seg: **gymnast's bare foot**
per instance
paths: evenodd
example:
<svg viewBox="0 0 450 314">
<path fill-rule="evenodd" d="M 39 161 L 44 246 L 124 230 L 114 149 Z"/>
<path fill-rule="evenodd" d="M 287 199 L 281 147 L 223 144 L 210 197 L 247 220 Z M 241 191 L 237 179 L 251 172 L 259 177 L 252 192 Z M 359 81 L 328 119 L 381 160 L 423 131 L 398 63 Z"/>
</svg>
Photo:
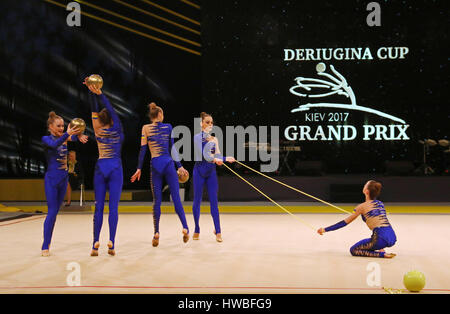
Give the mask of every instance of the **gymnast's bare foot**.
<svg viewBox="0 0 450 314">
<path fill-rule="evenodd" d="M 94 256 L 98 256 L 98 249 L 100 245 L 101 244 L 97 241 L 96 243 L 95 241 L 94 247 L 91 251 L 91 254 L 89 255 Z"/>
<path fill-rule="evenodd" d="M 189 233 L 187 229 L 183 229 L 183 242 L 186 243 L 188 242 L 189 238 Z"/>
<path fill-rule="evenodd" d="M 394 253 L 386 253 L 384 256 L 384 258 L 392 258 L 396 256 L 396 254 Z"/>
<path fill-rule="evenodd" d="M 198 233 L 194 233 L 193 238 L 193 240 L 199 240 L 199 238 L 200 234 Z"/>
<path fill-rule="evenodd" d="M 159 243 L 159 233 L 155 233 L 153 238 L 152 243 L 153 247 L 157 247 Z"/>
<path fill-rule="evenodd" d="M 42 250 L 41 256 L 42 255 L 44 257 L 49 257 L 50 255 L 48 248 L 47 250 Z"/>
<path fill-rule="evenodd" d="M 113 245 L 114 246 L 112 241 L 109 241 L 108 244 L 108 254 L 112 256 L 116 255 L 115 254 L 115 250 L 113 249 Z"/>
</svg>

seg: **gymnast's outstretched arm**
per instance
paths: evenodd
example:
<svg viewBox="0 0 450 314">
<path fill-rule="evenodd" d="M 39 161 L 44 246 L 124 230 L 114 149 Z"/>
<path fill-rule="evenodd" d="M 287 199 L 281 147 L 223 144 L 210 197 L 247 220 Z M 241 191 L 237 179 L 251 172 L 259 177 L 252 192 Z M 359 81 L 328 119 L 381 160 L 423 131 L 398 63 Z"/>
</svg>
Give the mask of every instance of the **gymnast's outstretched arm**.
<svg viewBox="0 0 450 314">
<path fill-rule="evenodd" d="M 320 228 L 317 232 L 321 235 L 323 235 L 325 232 L 334 231 L 346 226 L 356 219 L 361 213 L 361 210 L 359 205 L 355 210 L 356 211 L 343 220 L 335 224 L 325 228 Z"/>
<path fill-rule="evenodd" d="M 106 96 L 102 93 L 101 89 L 93 85 L 88 85 L 87 82 L 88 78 L 82 83 L 87 86 L 90 91 L 96 95 L 92 95 L 91 101 L 92 118 L 95 129 L 100 126 L 98 122 L 98 104 L 97 95 L 111 116 L 113 123 L 113 127 L 123 133 L 122 126 L 121 122 L 119 117 Z"/>
<path fill-rule="evenodd" d="M 79 127 L 75 126 L 71 127 L 70 124 L 67 127 L 66 131 L 62 136 L 55 140 L 54 140 L 49 136 L 43 136 L 42 138 L 42 142 L 48 147 L 55 149 L 61 145 L 65 142 L 71 137 L 75 136 L 75 134 L 79 131 Z"/>
<path fill-rule="evenodd" d="M 216 153 L 215 153 L 213 162 L 220 166 L 225 162 L 227 162 L 232 163 L 236 161 L 234 157 L 228 156 L 223 156 L 220 150 L 218 140 L 216 137 L 212 140 L 215 142 L 216 146 Z"/>
<path fill-rule="evenodd" d="M 43 136 L 42 138 L 42 142 L 48 147 L 55 149 L 59 146 L 66 142 L 70 135 L 72 135 L 67 132 L 65 132 L 62 136 L 55 140 L 54 140 L 49 136 Z"/>
<path fill-rule="evenodd" d="M 87 82 L 88 78 L 85 78 L 83 84 L 86 85 L 91 92 L 88 96 L 88 100 L 90 104 L 92 115 L 92 123 L 95 133 L 97 129 L 101 128 L 101 124 L 98 119 L 99 108 L 97 96 L 102 91 L 98 90 L 94 90 L 92 85 L 88 85 Z"/>
</svg>

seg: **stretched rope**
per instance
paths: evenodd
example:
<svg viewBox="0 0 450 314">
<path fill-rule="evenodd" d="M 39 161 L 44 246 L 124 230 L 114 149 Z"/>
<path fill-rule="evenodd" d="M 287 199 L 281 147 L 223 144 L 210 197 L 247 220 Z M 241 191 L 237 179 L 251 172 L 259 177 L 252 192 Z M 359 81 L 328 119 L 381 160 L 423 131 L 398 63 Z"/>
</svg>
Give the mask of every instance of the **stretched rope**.
<svg viewBox="0 0 450 314">
<path fill-rule="evenodd" d="M 316 228 L 315 228 L 311 225 L 298 217 L 273 200 L 268 196 L 257 188 L 252 184 L 245 179 L 233 170 L 227 165 L 224 162 L 223 165 L 238 177 L 242 180 L 248 184 L 257 191 L 273 203 L 277 206 L 308 227 L 315 231 L 316 231 Z"/>
<path fill-rule="evenodd" d="M 265 177 L 284 186 L 302 194 L 314 199 L 325 204 L 337 209 L 348 214 L 352 214 L 349 212 L 339 207 L 327 202 L 320 199 L 302 191 L 286 184 L 273 178 L 262 173 L 236 160 L 237 163 L 256 173 Z"/>
</svg>

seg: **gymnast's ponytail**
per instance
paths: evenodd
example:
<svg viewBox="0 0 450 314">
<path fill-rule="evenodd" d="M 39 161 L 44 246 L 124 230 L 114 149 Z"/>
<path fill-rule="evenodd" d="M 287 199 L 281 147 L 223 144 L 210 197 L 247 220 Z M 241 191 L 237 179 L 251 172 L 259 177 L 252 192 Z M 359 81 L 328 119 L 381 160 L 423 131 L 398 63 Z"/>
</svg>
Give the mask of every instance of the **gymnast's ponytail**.
<svg viewBox="0 0 450 314">
<path fill-rule="evenodd" d="M 163 111 L 162 110 L 161 107 L 158 106 L 153 102 L 149 104 L 149 117 L 151 121 L 152 121 L 157 118 L 159 113 Z"/>
</svg>

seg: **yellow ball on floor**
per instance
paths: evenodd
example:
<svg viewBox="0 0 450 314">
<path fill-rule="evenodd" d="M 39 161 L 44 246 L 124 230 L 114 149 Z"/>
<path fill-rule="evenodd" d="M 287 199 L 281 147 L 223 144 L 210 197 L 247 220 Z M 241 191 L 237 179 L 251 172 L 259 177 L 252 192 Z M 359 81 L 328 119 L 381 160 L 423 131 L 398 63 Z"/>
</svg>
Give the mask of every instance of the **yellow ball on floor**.
<svg viewBox="0 0 450 314">
<path fill-rule="evenodd" d="M 410 271 L 404 275 L 403 280 L 404 286 L 411 292 L 419 292 L 424 288 L 425 284 L 425 277 L 423 273 L 419 271 L 415 270 L 411 271 Z"/>
</svg>

